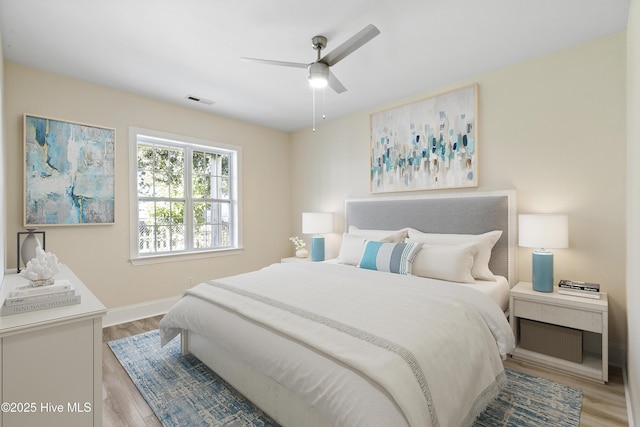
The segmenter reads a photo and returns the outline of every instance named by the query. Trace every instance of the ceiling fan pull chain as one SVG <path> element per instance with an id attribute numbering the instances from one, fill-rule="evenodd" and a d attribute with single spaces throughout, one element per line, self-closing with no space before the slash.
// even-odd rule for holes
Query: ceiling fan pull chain
<path id="1" fill-rule="evenodd" d="M 316 131 L 315 126 L 315 88 L 312 88 L 312 131 L 314 132 Z"/>
<path id="2" fill-rule="evenodd" d="M 325 89 L 324 87 L 322 88 L 323 94 L 323 102 L 322 119 L 324 120 L 326 119 L 325 110 L 326 112 L 325 94 Z"/>

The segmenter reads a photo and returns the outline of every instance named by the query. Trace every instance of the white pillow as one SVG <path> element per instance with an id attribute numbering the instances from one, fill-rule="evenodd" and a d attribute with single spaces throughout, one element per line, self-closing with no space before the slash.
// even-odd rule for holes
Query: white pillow
<path id="1" fill-rule="evenodd" d="M 359 263 L 363 253 L 365 240 L 364 238 L 344 233 L 337 261 L 342 264 L 355 265 Z"/>
<path id="2" fill-rule="evenodd" d="M 355 236 L 361 237 L 367 240 L 377 241 L 389 243 L 403 243 L 407 235 L 408 230 L 407 228 L 399 230 L 384 230 L 364 229 L 360 229 L 354 226 L 350 226 L 348 231 L 350 235 Z"/>
<path id="3" fill-rule="evenodd" d="M 475 257 L 472 269 L 472 274 L 475 279 L 491 281 L 497 280 L 489 268 L 489 264 L 492 249 L 503 233 L 501 230 L 493 231 L 478 235 L 466 234 L 448 234 L 426 233 L 413 229 L 408 229 L 408 241 L 420 242 L 431 245 L 459 245 L 465 243 L 479 243 L 479 249 Z"/>
<path id="4" fill-rule="evenodd" d="M 479 243 L 467 243 L 459 245 L 447 245 L 441 246 L 424 244 L 414 259 L 412 265 L 411 274 L 422 277 L 465 283 L 476 283 L 471 271 L 474 264 L 474 258 L 478 252 L 479 248 Z"/>

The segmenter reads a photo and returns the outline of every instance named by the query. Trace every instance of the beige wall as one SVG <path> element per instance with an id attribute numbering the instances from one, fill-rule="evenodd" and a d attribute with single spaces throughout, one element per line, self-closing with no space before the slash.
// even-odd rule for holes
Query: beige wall
<path id="1" fill-rule="evenodd" d="M 638 304 L 640 300 L 640 233 L 640 172 L 638 165 L 640 158 L 640 97 L 640 4 L 637 0 L 633 0 L 630 5 L 629 18 L 627 30 L 627 103 L 628 130 L 627 139 L 628 161 L 628 179 L 627 183 L 628 213 L 627 294 L 628 332 L 627 340 L 627 373 L 629 390 L 630 412 L 637 425 L 640 420 L 640 310 Z"/>
<path id="2" fill-rule="evenodd" d="M 23 230 L 23 193 L 22 189 L 23 117 L 25 113 L 116 128 L 116 225 L 46 227 L 47 250 L 55 253 L 63 263 L 68 264 L 109 309 L 179 295 L 188 285 L 187 277 L 192 276 L 195 282 L 256 269 L 290 255 L 293 248 L 287 239 L 290 228 L 290 138 L 289 134 L 85 82 L 40 71 L 5 61 L 5 153 L 7 160 L 6 205 L 7 237 L 5 247 L 8 268 L 16 268 L 15 243 L 16 232 Z M 242 178 L 244 238 L 244 252 L 238 255 L 133 267 L 129 262 L 129 191 L 128 126 L 134 126 L 242 146 L 243 151 Z"/>
<path id="3" fill-rule="evenodd" d="M 5 205 L 5 195 L 4 191 L 5 185 L 5 143 L 3 121 L 3 116 L 4 98 L 3 94 L 4 90 L 4 63 L 0 59 L 0 207 L 0 212 L 4 213 Z M 4 277 L 5 265 L 6 261 L 5 252 L 6 215 L 2 214 L 0 221 L 0 279 Z M 3 46 L 1 34 L 1 28 L 0 30 L 0 58 L 3 58 Z"/>
<path id="4" fill-rule="evenodd" d="M 502 69 L 426 93 L 318 126 L 315 134 L 309 130 L 294 132 L 292 150 L 293 176 L 293 233 L 300 231 L 300 212 L 307 210 L 329 210 L 341 217 L 345 197 L 369 197 L 369 114 L 475 82 L 479 83 L 479 190 L 517 189 L 518 213 L 565 212 L 570 216 L 570 249 L 555 250 L 556 277 L 599 282 L 610 297 L 610 340 L 622 346 L 625 342 L 626 319 L 625 276 L 625 183 L 626 179 L 625 33 L 618 33 L 583 45 Z M 531 280 L 531 250 L 520 248 L 518 256 L 520 280 Z M 330 236 L 329 256 L 337 254 L 340 233 Z M 339 219 L 336 232 L 342 229 Z"/>

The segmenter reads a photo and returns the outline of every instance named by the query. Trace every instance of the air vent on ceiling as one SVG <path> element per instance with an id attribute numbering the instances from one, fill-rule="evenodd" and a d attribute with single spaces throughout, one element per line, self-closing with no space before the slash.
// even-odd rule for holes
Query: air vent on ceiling
<path id="1" fill-rule="evenodd" d="M 214 101 L 199 97 L 191 95 L 188 95 L 184 98 L 191 101 L 198 102 L 203 104 L 210 105 L 214 104 Z"/>

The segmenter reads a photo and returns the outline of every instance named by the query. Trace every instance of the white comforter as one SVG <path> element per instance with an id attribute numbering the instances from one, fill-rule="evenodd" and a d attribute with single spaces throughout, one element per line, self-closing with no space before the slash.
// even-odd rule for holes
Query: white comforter
<path id="1" fill-rule="evenodd" d="M 513 334 L 502 311 L 489 297 L 474 290 L 434 280 L 371 271 L 323 263 L 273 264 L 262 270 L 201 284 L 187 291 L 186 295 L 211 302 L 289 336 L 357 370 L 385 389 L 403 412 L 410 426 L 449 426 L 470 425 L 475 417 L 500 390 L 504 377 L 501 360 L 514 346 Z M 182 329 L 198 323 L 183 321 L 189 305 L 182 304 L 182 308 L 170 311 L 161 323 L 163 345 Z M 194 331 L 207 337 L 206 331 Z"/>

